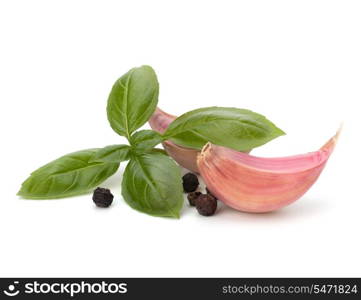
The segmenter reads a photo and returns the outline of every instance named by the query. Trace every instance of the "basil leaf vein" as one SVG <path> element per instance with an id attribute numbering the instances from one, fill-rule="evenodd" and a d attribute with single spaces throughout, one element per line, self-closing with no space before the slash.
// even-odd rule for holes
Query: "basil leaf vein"
<path id="1" fill-rule="evenodd" d="M 111 126 L 115 132 L 130 139 L 131 134 L 148 120 L 155 110 L 158 102 L 159 86 L 156 74 L 150 66 L 140 66 L 142 67 L 132 69 L 117 80 L 113 86 L 108 99 L 107 108 L 107 116 Z"/>
<path id="2" fill-rule="evenodd" d="M 87 192 L 98 185 L 116 172 L 120 164 L 118 163 L 90 162 L 93 156 L 97 153 L 98 149 L 87 149 L 65 155 L 43 166 L 31 173 L 30 177 L 24 181 L 18 194 L 24 198 L 33 199 L 49 199 L 60 198 L 83 194 Z"/>
<path id="3" fill-rule="evenodd" d="M 150 151 L 146 153 L 134 155 L 128 164 L 125 170 L 122 183 L 122 194 L 125 201 L 133 208 L 139 211 L 155 216 L 162 216 L 179 218 L 181 209 L 183 205 L 183 199 L 182 182 L 180 168 L 166 155 L 158 151 Z"/>
<path id="4" fill-rule="evenodd" d="M 161 134 L 155 131 L 151 130 L 142 130 L 133 134 L 130 139 L 130 142 L 134 150 L 140 152 L 144 152 L 153 148 L 164 140 Z"/>
<path id="5" fill-rule="evenodd" d="M 194 110 L 186 113 L 180 116 L 171 123 L 163 135 L 165 139 L 169 139 L 174 142 L 182 146 L 198 149 L 200 149 L 208 142 L 227 147 L 240 151 L 248 151 L 254 148 L 262 145 L 277 137 L 286 134 L 262 115 L 249 110 L 226 107 L 207 107 Z"/>
<path id="6" fill-rule="evenodd" d="M 131 147 L 128 145 L 110 145 L 103 148 L 99 149 L 91 159 L 90 162 L 102 162 L 115 163 L 119 163 L 128 160 L 130 157 L 130 153 Z"/>

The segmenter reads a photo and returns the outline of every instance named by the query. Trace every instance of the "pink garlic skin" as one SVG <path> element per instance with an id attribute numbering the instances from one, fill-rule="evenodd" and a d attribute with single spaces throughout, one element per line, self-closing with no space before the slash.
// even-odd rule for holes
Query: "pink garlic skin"
<path id="1" fill-rule="evenodd" d="M 159 108 L 157 107 L 155 111 L 151 117 L 148 122 L 153 130 L 163 134 L 171 122 L 177 118 L 176 116 L 167 113 L 163 111 Z"/>
<path id="2" fill-rule="evenodd" d="M 281 208 L 295 201 L 305 194 L 318 178 L 325 166 L 335 146 L 339 132 L 335 136 L 318 151 L 300 155 L 277 158 L 263 158 L 254 156 L 227 148 L 208 143 L 202 150 L 198 157 L 198 166 L 200 173 L 208 188 L 216 197 L 227 205 L 237 210 L 245 212 L 260 213 L 273 211 Z"/>
<path id="3" fill-rule="evenodd" d="M 164 148 L 167 152 L 178 164 L 191 171 L 199 174 L 197 163 L 197 156 L 201 152 L 195 149 L 188 148 L 177 145 L 170 141 L 165 141 L 162 143 Z M 156 107 L 156 110 L 150 119 L 149 123 L 152 129 L 160 133 L 163 133 L 174 119 L 176 119 L 176 116 L 167 113 Z"/>

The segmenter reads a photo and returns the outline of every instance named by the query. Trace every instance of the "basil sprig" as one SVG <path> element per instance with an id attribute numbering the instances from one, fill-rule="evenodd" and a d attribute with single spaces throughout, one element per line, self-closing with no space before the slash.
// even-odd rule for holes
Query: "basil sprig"
<path id="1" fill-rule="evenodd" d="M 24 181 L 18 194 L 24 198 L 35 199 L 47 199 L 67 197 L 86 193 L 93 189 L 116 172 L 121 162 L 129 161 L 124 173 L 122 181 L 122 194 L 124 199 L 132 208 L 150 215 L 179 218 L 183 204 L 182 183 L 180 169 L 174 161 L 161 149 L 153 148 L 163 141 L 168 139 L 183 146 L 199 149 L 208 141 L 242 151 L 250 150 L 267 142 L 284 133 L 272 123 L 263 116 L 250 111 L 235 108 L 213 107 L 203 108 L 191 111 L 179 117 L 171 123 L 163 135 L 151 130 L 143 130 L 137 131 L 150 117 L 154 112 L 158 102 L 159 84 L 154 70 L 149 66 L 142 66 L 137 68 L 133 68 L 115 82 L 109 95 L 107 107 L 107 114 L 110 125 L 115 132 L 128 139 L 129 145 L 121 144 L 112 145 L 101 148 L 78 151 L 61 157 L 43 166 L 31 173 L 28 179 Z"/>

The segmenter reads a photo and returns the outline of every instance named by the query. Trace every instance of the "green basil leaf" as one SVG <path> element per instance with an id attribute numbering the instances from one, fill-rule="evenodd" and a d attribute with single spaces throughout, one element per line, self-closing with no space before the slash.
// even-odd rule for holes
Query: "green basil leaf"
<path id="1" fill-rule="evenodd" d="M 103 148 L 99 149 L 91 159 L 90 162 L 102 162 L 115 163 L 119 163 L 127 160 L 130 159 L 130 146 L 126 145 L 110 145 Z"/>
<path id="2" fill-rule="evenodd" d="M 108 98 L 107 111 L 108 119 L 113 130 L 120 135 L 125 136 L 129 139 L 131 134 L 148 120 L 155 110 L 158 100 L 159 86 L 156 74 L 150 66 L 142 66 L 138 68 L 133 68 L 115 82 Z"/>
<path id="3" fill-rule="evenodd" d="M 179 218 L 180 212 L 183 205 L 183 196 L 181 172 L 179 167 L 175 163 L 175 162 L 166 155 L 158 151 L 150 151 L 150 152 L 138 155 L 134 155 L 128 164 L 123 175 L 122 188 L 122 195 L 126 202 L 133 208 L 139 211 L 155 216 L 163 216 Z"/>
<path id="4" fill-rule="evenodd" d="M 44 199 L 59 198 L 77 195 L 85 193 L 97 186 L 106 179 L 115 173 L 119 167 L 119 163 L 102 163 L 97 162 L 89 163 L 90 159 L 95 155 L 98 149 L 89 149 L 68 154 L 57 159 L 43 166 L 32 173 L 28 179 L 24 181 L 18 194 L 24 198 L 35 199 Z"/>
<path id="5" fill-rule="evenodd" d="M 139 152 L 143 152 L 149 150 L 153 148 L 157 145 L 162 142 L 163 138 L 162 135 L 155 131 L 151 130 L 142 130 L 133 134 L 130 139 L 130 142 L 134 150 Z"/>
<path id="6" fill-rule="evenodd" d="M 188 112 L 180 116 L 171 123 L 164 134 L 164 138 L 169 139 L 179 145 L 196 149 L 200 149 L 208 142 L 227 147 L 240 151 L 248 151 L 256 147 L 260 146 L 277 137 L 286 134 L 263 116 L 250 110 L 224 107 L 207 107 Z"/>
<path id="7" fill-rule="evenodd" d="M 167 152 L 163 149 L 159 148 L 155 148 L 150 150 L 152 151 L 150 152 L 158 152 L 164 155 L 169 156 Z"/>

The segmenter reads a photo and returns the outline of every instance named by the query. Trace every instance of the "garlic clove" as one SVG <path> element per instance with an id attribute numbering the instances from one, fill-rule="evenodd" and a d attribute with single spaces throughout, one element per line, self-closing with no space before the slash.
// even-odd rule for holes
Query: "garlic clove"
<path id="1" fill-rule="evenodd" d="M 171 122 L 177 118 L 176 116 L 167 113 L 157 107 L 155 111 L 151 117 L 148 122 L 153 130 L 158 132 L 162 134 L 162 132 L 163 134 Z"/>
<path id="2" fill-rule="evenodd" d="M 273 211 L 283 207 L 299 199 L 315 182 L 321 173 L 335 146 L 339 132 L 328 141 L 320 150 L 306 154 L 277 158 L 266 158 L 258 157 L 209 143 L 203 148 L 197 159 L 199 171 L 207 187 L 216 197 L 227 205 L 240 211 L 257 213 Z"/>
<path id="3" fill-rule="evenodd" d="M 162 143 L 164 148 L 167 152 L 178 164 L 187 169 L 193 172 L 199 173 L 197 162 L 197 157 L 200 152 L 199 150 L 189 148 L 180 146 L 168 140 Z M 156 110 L 150 119 L 149 123 L 152 129 L 160 133 L 163 133 L 174 119 L 176 119 L 176 116 L 167 113 L 163 111 L 159 108 L 156 108 Z"/>
<path id="4" fill-rule="evenodd" d="M 193 172 L 198 173 L 199 173 L 198 167 L 197 164 L 197 157 L 200 152 L 199 150 L 184 147 L 177 145 L 170 141 L 165 141 L 164 143 L 163 141 L 163 146 L 166 151 L 178 164 L 187 169 Z"/>

